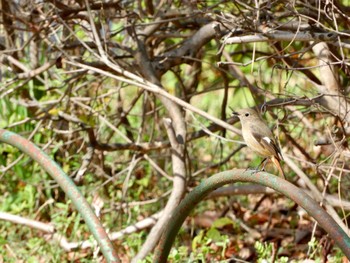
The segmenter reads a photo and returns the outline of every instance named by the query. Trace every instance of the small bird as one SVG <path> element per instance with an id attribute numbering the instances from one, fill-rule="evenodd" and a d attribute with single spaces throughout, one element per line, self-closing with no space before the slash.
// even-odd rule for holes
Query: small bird
<path id="1" fill-rule="evenodd" d="M 285 179 L 285 175 L 281 167 L 280 162 L 283 158 L 279 147 L 275 140 L 274 136 L 268 126 L 263 120 L 259 114 L 253 109 L 248 108 L 246 109 L 240 109 L 232 113 L 235 116 L 239 117 L 242 127 L 242 133 L 244 140 L 249 148 L 264 158 L 264 160 L 260 163 L 259 168 L 263 163 L 263 170 L 264 170 L 266 163 L 269 159 L 275 164 L 283 178 Z"/>

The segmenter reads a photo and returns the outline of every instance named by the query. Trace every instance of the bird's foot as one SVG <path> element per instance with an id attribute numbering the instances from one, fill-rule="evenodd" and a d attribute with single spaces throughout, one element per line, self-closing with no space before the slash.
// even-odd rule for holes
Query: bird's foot
<path id="1" fill-rule="evenodd" d="M 244 170 L 246 171 L 252 171 L 254 174 L 261 171 L 260 169 L 259 171 L 259 167 L 253 168 L 255 167 L 249 167 Z"/>

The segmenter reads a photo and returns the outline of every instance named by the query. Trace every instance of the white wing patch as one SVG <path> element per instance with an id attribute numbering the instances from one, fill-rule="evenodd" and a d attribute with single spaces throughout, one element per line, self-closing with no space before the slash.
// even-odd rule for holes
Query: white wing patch
<path id="1" fill-rule="evenodd" d="M 268 144 L 271 144 L 272 141 L 271 140 L 269 137 L 264 137 L 261 139 L 265 140 Z"/>

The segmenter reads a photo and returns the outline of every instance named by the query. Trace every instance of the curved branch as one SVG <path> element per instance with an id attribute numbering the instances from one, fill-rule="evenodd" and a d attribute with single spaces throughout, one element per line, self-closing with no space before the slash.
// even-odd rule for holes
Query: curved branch
<path id="1" fill-rule="evenodd" d="M 189 38 L 178 48 L 165 53 L 162 56 L 163 60 L 153 62 L 156 72 L 160 75 L 165 72 L 171 68 L 184 62 L 187 56 L 192 57 L 192 54 L 194 54 L 208 42 L 216 36 L 221 37 L 227 31 L 217 22 L 212 22 L 205 25 L 198 30 L 194 35 Z"/>
<path id="2" fill-rule="evenodd" d="M 186 126 L 183 113 L 180 107 L 173 101 L 165 97 L 157 95 L 157 96 L 167 110 L 170 117 L 164 123 L 172 149 L 172 171 L 174 176 L 173 179 L 173 189 L 162 215 L 151 231 L 141 249 L 132 261 L 133 262 L 137 262 L 142 259 L 151 251 L 155 248 L 162 234 L 165 230 L 166 223 L 169 219 L 169 215 L 171 215 L 180 202 L 186 190 L 186 173 L 185 160 L 186 130 Z M 138 50 L 135 54 L 136 61 L 141 65 L 141 70 L 146 79 L 153 83 L 161 88 L 160 80 L 157 77 L 154 69 L 151 64 L 146 51 L 145 45 L 138 38 L 137 42 L 138 46 Z"/>
<path id="3" fill-rule="evenodd" d="M 118 262 L 120 261 L 114 249 L 113 245 L 99 220 L 82 194 L 73 182 L 53 160 L 45 153 L 34 144 L 22 137 L 16 134 L 0 128 L 0 141 L 12 145 L 28 155 L 34 160 L 48 173 L 52 176 L 71 200 L 85 221 L 89 229 L 97 241 L 105 257 L 108 262 Z"/>
<path id="4" fill-rule="evenodd" d="M 321 42 L 313 45 L 313 50 L 319 61 L 319 65 L 320 75 L 323 86 L 317 86 L 319 93 L 326 95 L 319 100 L 320 104 L 345 121 L 349 123 L 350 122 L 349 103 L 346 96 L 342 94 L 340 85 L 338 80 L 339 74 L 336 69 L 332 64 L 332 54 L 329 48 L 325 42 Z"/>
<path id="5" fill-rule="evenodd" d="M 255 184 L 245 184 L 243 185 L 233 185 L 219 188 L 208 195 L 205 199 L 210 199 L 222 197 L 226 197 L 236 195 L 260 194 L 274 194 L 277 192 L 272 189 L 261 185 Z M 324 199 L 317 197 L 312 191 L 304 189 L 304 191 L 311 196 L 318 202 L 326 201 L 330 205 L 334 207 L 340 207 L 348 212 L 350 209 L 350 201 L 340 200 L 336 195 L 328 194 L 325 195 Z"/>
<path id="6" fill-rule="evenodd" d="M 228 171 L 216 174 L 205 180 L 191 192 L 187 195 L 174 212 L 165 232 L 162 237 L 155 255 L 154 262 L 166 262 L 172 245 L 179 230 L 182 224 L 193 208 L 211 192 L 216 189 L 226 184 L 238 182 L 252 182 L 267 186 L 283 194 L 294 201 L 307 211 L 334 240 L 336 242 L 348 259 L 350 258 L 350 239 L 347 235 L 329 215 L 309 196 L 302 190 L 287 181 L 268 173 L 264 172 L 246 171 L 242 169 L 236 169 L 234 170 Z"/>

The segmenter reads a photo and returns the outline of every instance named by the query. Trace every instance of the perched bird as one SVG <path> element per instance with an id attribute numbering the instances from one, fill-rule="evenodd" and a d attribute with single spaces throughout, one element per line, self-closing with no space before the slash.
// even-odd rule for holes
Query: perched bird
<path id="1" fill-rule="evenodd" d="M 253 109 L 248 108 L 246 109 L 240 109 L 232 113 L 239 118 L 242 126 L 242 133 L 244 140 L 249 148 L 265 159 L 260 163 L 259 168 L 263 163 L 263 170 L 265 167 L 266 163 L 269 159 L 275 164 L 283 178 L 285 179 L 285 175 L 281 167 L 280 162 L 283 158 L 279 147 L 275 140 L 274 136 L 268 126 L 263 120 L 259 114 Z"/>

